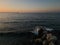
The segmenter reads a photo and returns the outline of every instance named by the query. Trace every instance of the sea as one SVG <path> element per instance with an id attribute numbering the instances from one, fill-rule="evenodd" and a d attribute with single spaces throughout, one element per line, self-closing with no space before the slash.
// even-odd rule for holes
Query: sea
<path id="1" fill-rule="evenodd" d="M 9 12 L 7 13 L 7 12 L 6 13 L 5 12 L 3 13 L 4 12 L 0 13 L 0 45 L 22 45 L 24 43 L 24 45 L 27 39 L 27 37 L 23 34 L 23 36 L 22 37 L 20 33 L 24 32 L 25 33 L 25 32 L 28 32 L 34 30 L 35 27 L 37 26 L 43 26 L 48 28 L 50 28 L 54 30 L 60 30 L 60 13 L 18 13 L 18 12 Z M 10 34 L 8 35 L 8 33 L 13 32 L 13 33 L 16 33 L 17 32 L 20 34 L 18 35 L 17 34 L 15 35 L 15 34 L 11 34 L 11 35 Z M 9 35 L 10 35 L 10 36 Z M 29 39 L 28 40 L 29 40 Z M 25 42 L 24 42 L 25 41 Z M 27 42 L 28 42 L 28 41 Z"/>

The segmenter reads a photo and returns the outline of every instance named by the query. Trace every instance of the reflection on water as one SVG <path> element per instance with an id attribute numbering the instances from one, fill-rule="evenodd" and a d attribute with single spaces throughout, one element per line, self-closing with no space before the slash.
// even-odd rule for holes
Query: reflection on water
<path id="1" fill-rule="evenodd" d="M 24 29 L 24 31 L 28 30 L 32 30 L 35 26 L 41 26 L 39 25 L 46 26 L 52 28 L 54 28 L 58 30 L 60 29 L 60 23 L 59 18 L 60 20 L 59 16 L 60 18 L 60 14 L 50 13 L 24 13 L 26 14 L 22 13 L 18 14 L 14 13 L 0 13 L 0 32 L 5 31 L 23 31 Z"/>
<path id="2" fill-rule="evenodd" d="M 0 13 L 0 45 L 26 45 L 24 44 L 29 45 L 26 43 L 29 43 L 31 45 L 29 42 L 31 40 L 32 40 L 33 37 L 31 33 L 27 32 L 24 31 L 29 31 L 34 30 L 36 26 L 38 27 L 42 25 L 42 26 L 47 27 L 49 27 L 45 29 L 49 30 L 55 29 L 60 30 L 60 23 L 59 18 L 60 20 L 60 14 L 52 13 L 24 13 L 26 14 L 22 13 L 19 14 L 15 13 Z M 35 33 L 37 32 L 35 31 L 34 31 Z M 6 33 L 9 32 L 11 33 Z M 50 28 L 51 28 L 52 29 L 50 29 Z M 59 32 L 59 31 L 58 30 L 58 32 Z M 16 32 L 16 33 L 15 34 L 15 32 Z M 17 32 L 18 32 L 18 33 L 17 34 Z M 22 32 L 22 33 L 21 34 L 21 32 Z M 58 35 L 58 37 L 59 37 L 59 36 Z"/>

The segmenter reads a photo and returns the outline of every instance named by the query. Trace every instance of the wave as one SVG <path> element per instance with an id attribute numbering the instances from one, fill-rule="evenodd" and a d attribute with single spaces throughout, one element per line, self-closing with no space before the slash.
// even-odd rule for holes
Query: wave
<path id="1" fill-rule="evenodd" d="M 42 26 L 36 26 L 34 30 L 32 31 L 30 31 L 36 35 L 38 35 L 38 33 L 41 28 L 45 31 L 53 31 L 55 29 L 51 28 L 50 28 Z"/>
<path id="2" fill-rule="evenodd" d="M 18 33 L 23 32 L 27 32 L 38 33 L 38 32 L 40 29 L 41 27 L 43 30 L 50 31 L 55 30 L 53 28 L 49 28 L 44 26 L 36 26 L 32 29 L 30 30 L 24 29 L 26 30 L 21 29 L 23 30 L 17 30 L 19 29 L 15 30 L 9 28 L 10 30 L 3 31 L 5 30 L 1 31 L 0 32 L 1 33 L 11 33 L 9 32 L 13 33 L 17 33 L 20 32 Z"/>

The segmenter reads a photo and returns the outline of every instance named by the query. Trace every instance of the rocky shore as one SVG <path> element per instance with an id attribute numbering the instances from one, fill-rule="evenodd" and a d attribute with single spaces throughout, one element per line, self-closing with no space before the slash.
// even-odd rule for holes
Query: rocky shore
<path id="1" fill-rule="evenodd" d="M 60 45 L 60 30 L 52 30 L 52 31 L 47 31 L 47 30 L 44 30 L 44 28 L 41 28 L 41 27 L 38 29 L 38 31 L 36 32 L 34 31 L 34 32 L 23 32 L 23 33 L 16 32 L 16 33 L 14 32 L 14 33 L 13 32 L 10 32 L 10 33 L 0 33 L 0 38 L 2 38 L 0 39 L 0 45 Z M 34 32 L 35 32 L 35 33 Z"/>

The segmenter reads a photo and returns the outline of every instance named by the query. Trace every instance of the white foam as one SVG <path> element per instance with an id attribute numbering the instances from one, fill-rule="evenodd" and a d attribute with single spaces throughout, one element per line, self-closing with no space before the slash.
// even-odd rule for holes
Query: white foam
<path id="1" fill-rule="evenodd" d="M 54 29 L 50 28 L 46 28 L 47 31 L 52 31 Z"/>
<path id="2" fill-rule="evenodd" d="M 38 35 L 38 31 L 39 31 L 41 27 L 40 26 L 36 26 L 34 30 L 32 31 L 30 31 L 36 35 Z M 43 27 L 42 28 L 46 30 L 44 31 L 52 31 L 54 29 L 51 28 Z"/>

